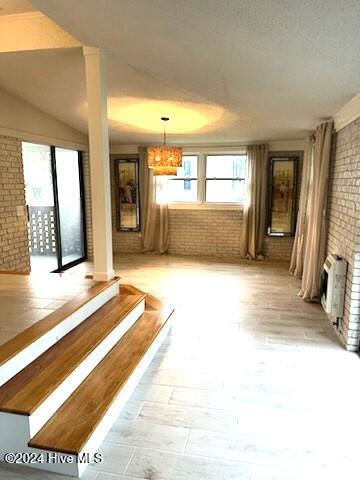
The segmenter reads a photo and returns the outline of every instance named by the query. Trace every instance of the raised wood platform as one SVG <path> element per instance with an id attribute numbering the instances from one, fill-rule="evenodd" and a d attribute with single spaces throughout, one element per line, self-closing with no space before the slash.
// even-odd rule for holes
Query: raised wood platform
<path id="1" fill-rule="evenodd" d="M 46 399 L 104 340 L 127 316 L 131 311 L 145 299 L 145 294 L 127 294 L 126 290 L 122 289 L 121 297 L 114 297 L 49 349 L 0 388 L 0 411 L 27 415 L 31 415 Z"/>
<path id="2" fill-rule="evenodd" d="M 23 331 L 0 347 L 0 386 L 15 375 L 34 359 L 57 342 L 61 338 L 74 328 L 105 303 L 117 294 L 118 288 L 118 279 L 116 278 L 109 282 L 98 282 L 52 313 Z"/>
<path id="3" fill-rule="evenodd" d="M 116 295 L 118 280 L 95 285 L 51 315 L 0 348 L 0 354 L 4 361 L 0 368 L 4 368 L 3 377 L 7 375 L 6 368 L 11 360 L 19 355 L 25 360 L 24 352 L 30 351 L 32 355 L 25 366 L 8 380 L 0 389 L 0 460 L 9 451 L 30 452 L 56 452 L 60 455 L 71 456 L 72 462 L 31 464 L 32 467 L 80 477 L 88 463 L 78 462 L 83 453 L 92 454 L 100 444 L 146 369 L 170 327 L 171 310 L 160 301 L 130 285 L 121 286 L 120 295 Z M 43 342 L 37 343 L 51 334 L 49 347 L 44 349 Z M 52 344 L 55 329 L 59 329 L 54 335 L 59 335 Z M 88 308 L 89 301 L 93 306 Z"/>
<path id="4" fill-rule="evenodd" d="M 12 358 L 26 347 L 61 323 L 66 318 L 78 310 L 92 300 L 100 293 L 116 282 L 115 278 L 112 282 L 100 282 L 78 295 L 78 296 L 43 319 L 39 321 L 0 347 L 0 365 L 2 365 Z"/>

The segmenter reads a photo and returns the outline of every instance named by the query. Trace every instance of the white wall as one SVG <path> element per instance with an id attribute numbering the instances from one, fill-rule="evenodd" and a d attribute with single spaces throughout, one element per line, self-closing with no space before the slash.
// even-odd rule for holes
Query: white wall
<path id="1" fill-rule="evenodd" d="M 0 135 L 15 137 L 23 140 L 79 149 L 88 149 L 88 143 L 87 136 L 68 126 L 60 121 L 38 109 L 25 101 L 5 91 L 0 89 Z"/>
<path id="2" fill-rule="evenodd" d="M 305 139 L 297 139 L 293 140 L 291 139 L 287 140 L 271 141 L 267 142 L 269 147 L 269 151 L 304 151 Z M 202 145 L 204 146 L 195 145 L 183 146 L 185 153 L 186 151 L 193 152 L 202 151 L 217 150 L 222 152 L 231 151 L 241 148 L 245 146 L 243 143 L 238 145 L 227 146 L 215 145 Z M 131 145 L 112 144 L 110 147 L 110 154 L 138 154 L 138 145 Z M 161 140 L 159 136 L 159 143 L 161 143 Z"/>

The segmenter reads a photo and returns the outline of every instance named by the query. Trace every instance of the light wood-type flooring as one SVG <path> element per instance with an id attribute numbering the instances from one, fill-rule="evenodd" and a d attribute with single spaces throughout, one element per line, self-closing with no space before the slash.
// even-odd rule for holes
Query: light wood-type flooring
<path id="1" fill-rule="evenodd" d="M 89 467 L 82 478 L 86 480 L 349 480 L 360 478 L 358 439 L 360 422 L 359 356 L 343 349 L 320 306 L 303 302 L 297 295 L 300 282 L 288 274 L 287 264 L 189 257 L 125 255 L 116 257 L 115 266 L 122 283 L 131 284 L 166 301 L 175 307 L 174 326 L 122 413 L 99 450 L 104 456 L 104 463 Z M 57 480 L 64 477 L 23 468 L 0 465 L 0 479 Z M 86 271 L 91 271 L 91 264 L 83 264 L 61 277 L 81 289 L 86 281 L 81 279 Z M 33 303 L 32 310 L 50 309 L 45 295 L 43 303 Z M 61 303 L 71 293 L 65 287 L 64 294 L 58 295 Z M 18 318 L 26 318 L 26 313 L 19 311 Z M 52 306 L 56 305 L 57 297 L 51 296 Z"/>

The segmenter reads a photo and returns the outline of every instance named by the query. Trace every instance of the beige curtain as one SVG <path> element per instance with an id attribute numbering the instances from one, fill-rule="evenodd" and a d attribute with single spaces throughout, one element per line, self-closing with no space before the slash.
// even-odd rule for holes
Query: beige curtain
<path id="1" fill-rule="evenodd" d="M 140 181 L 141 211 L 142 253 L 153 252 L 163 254 L 167 252 L 168 248 L 168 207 L 167 203 L 160 204 L 156 203 L 156 190 L 157 182 L 163 182 L 162 178 L 153 176 L 152 172 L 147 165 L 147 147 L 139 147 Z"/>
<path id="2" fill-rule="evenodd" d="M 319 125 L 316 130 L 315 135 L 313 158 L 311 170 L 311 178 L 309 192 L 307 223 L 307 229 L 301 290 L 299 294 L 304 300 L 311 301 L 319 301 L 320 285 L 320 278 L 325 255 L 326 237 L 326 208 L 328 179 L 330 160 L 333 123 L 332 120 Z"/>
<path id="3" fill-rule="evenodd" d="M 304 254 L 306 241 L 307 227 L 308 204 L 308 200 L 310 181 L 310 176 L 314 147 L 314 137 L 311 136 L 307 138 L 304 151 L 304 155 L 302 173 L 301 188 L 298 213 L 297 220 L 296 229 L 290 265 L 290 272 L 298 278 L 301 278 L 303 272 Z"/>
<path id="4" fill-rule="evenodd" d="M 240 253 L 242 257 L 252 259 L 263 259 L 263 242 L 265 233 L 266 211 L 266 195 L 267 157 L 267 145 L 252 145 L 247 148 L 248 157 L 247 166 L 247 178 L 243 217 L 242 242 L 241 241 Z"/>

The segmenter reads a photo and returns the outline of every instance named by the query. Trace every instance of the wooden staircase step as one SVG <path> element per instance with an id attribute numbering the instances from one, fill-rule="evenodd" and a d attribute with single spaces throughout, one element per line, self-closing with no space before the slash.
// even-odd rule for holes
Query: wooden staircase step
<path id="1" fill-rule="evenodd" d="M 4 364 L 15 356 L 46 333 L 61 323 L 65 319 L 85 305 L 95 297 L 112 285 L 118 282 L 118 278 L 115 278 L 108 282 L 99 282 L 79 294 L 73 299 L 31 326 L 4 344 L 0 346 L 0 366 Z"/>
<path id="2" fill-rule="evenodd" d="M 157 301 L 157 309 L 151 308 L 150 304 L 154 301 L 154 297 L 148 296 L 147 309 L 122 338 L 62 406 L 34 437 L 29 442 L 29 447 L 77 455 L 99 430 L 101 422 L 114 403 L 119 399 L 127 384 L 132 384 L 135 372 L 148 352 L 152 351 L 151 346 L 156 343 L 157 337 L 161 339 L 163 331 L 165 333 L 173 310 L 164 306 L 161 302 Z"/>
<path id="3" fill-rule="evenodd" d="M 149 309 L 156 309 L 154 310 L 162 309 L 164 305 L 162 301 L 152 295 L 148 293 L 147 292 L 146 301 L 146 308 Z M 129 294 L 137 294 L 142 293 L 141 290 L 140 290 L 132 285 L 125 284 L 121 286 L 124 288 L 124 292 L 126 292 Z"/>
<path id="4" fill-rule="evenodd" d="M 145 293 L 130 294 L 125 288 L 121 288 L 120 295 L 113 298 L 101 307 L 74 329 L 0 388 L 0 411 L 30 416 L 62 383 L 105 339 L 145 297 Z"/>

